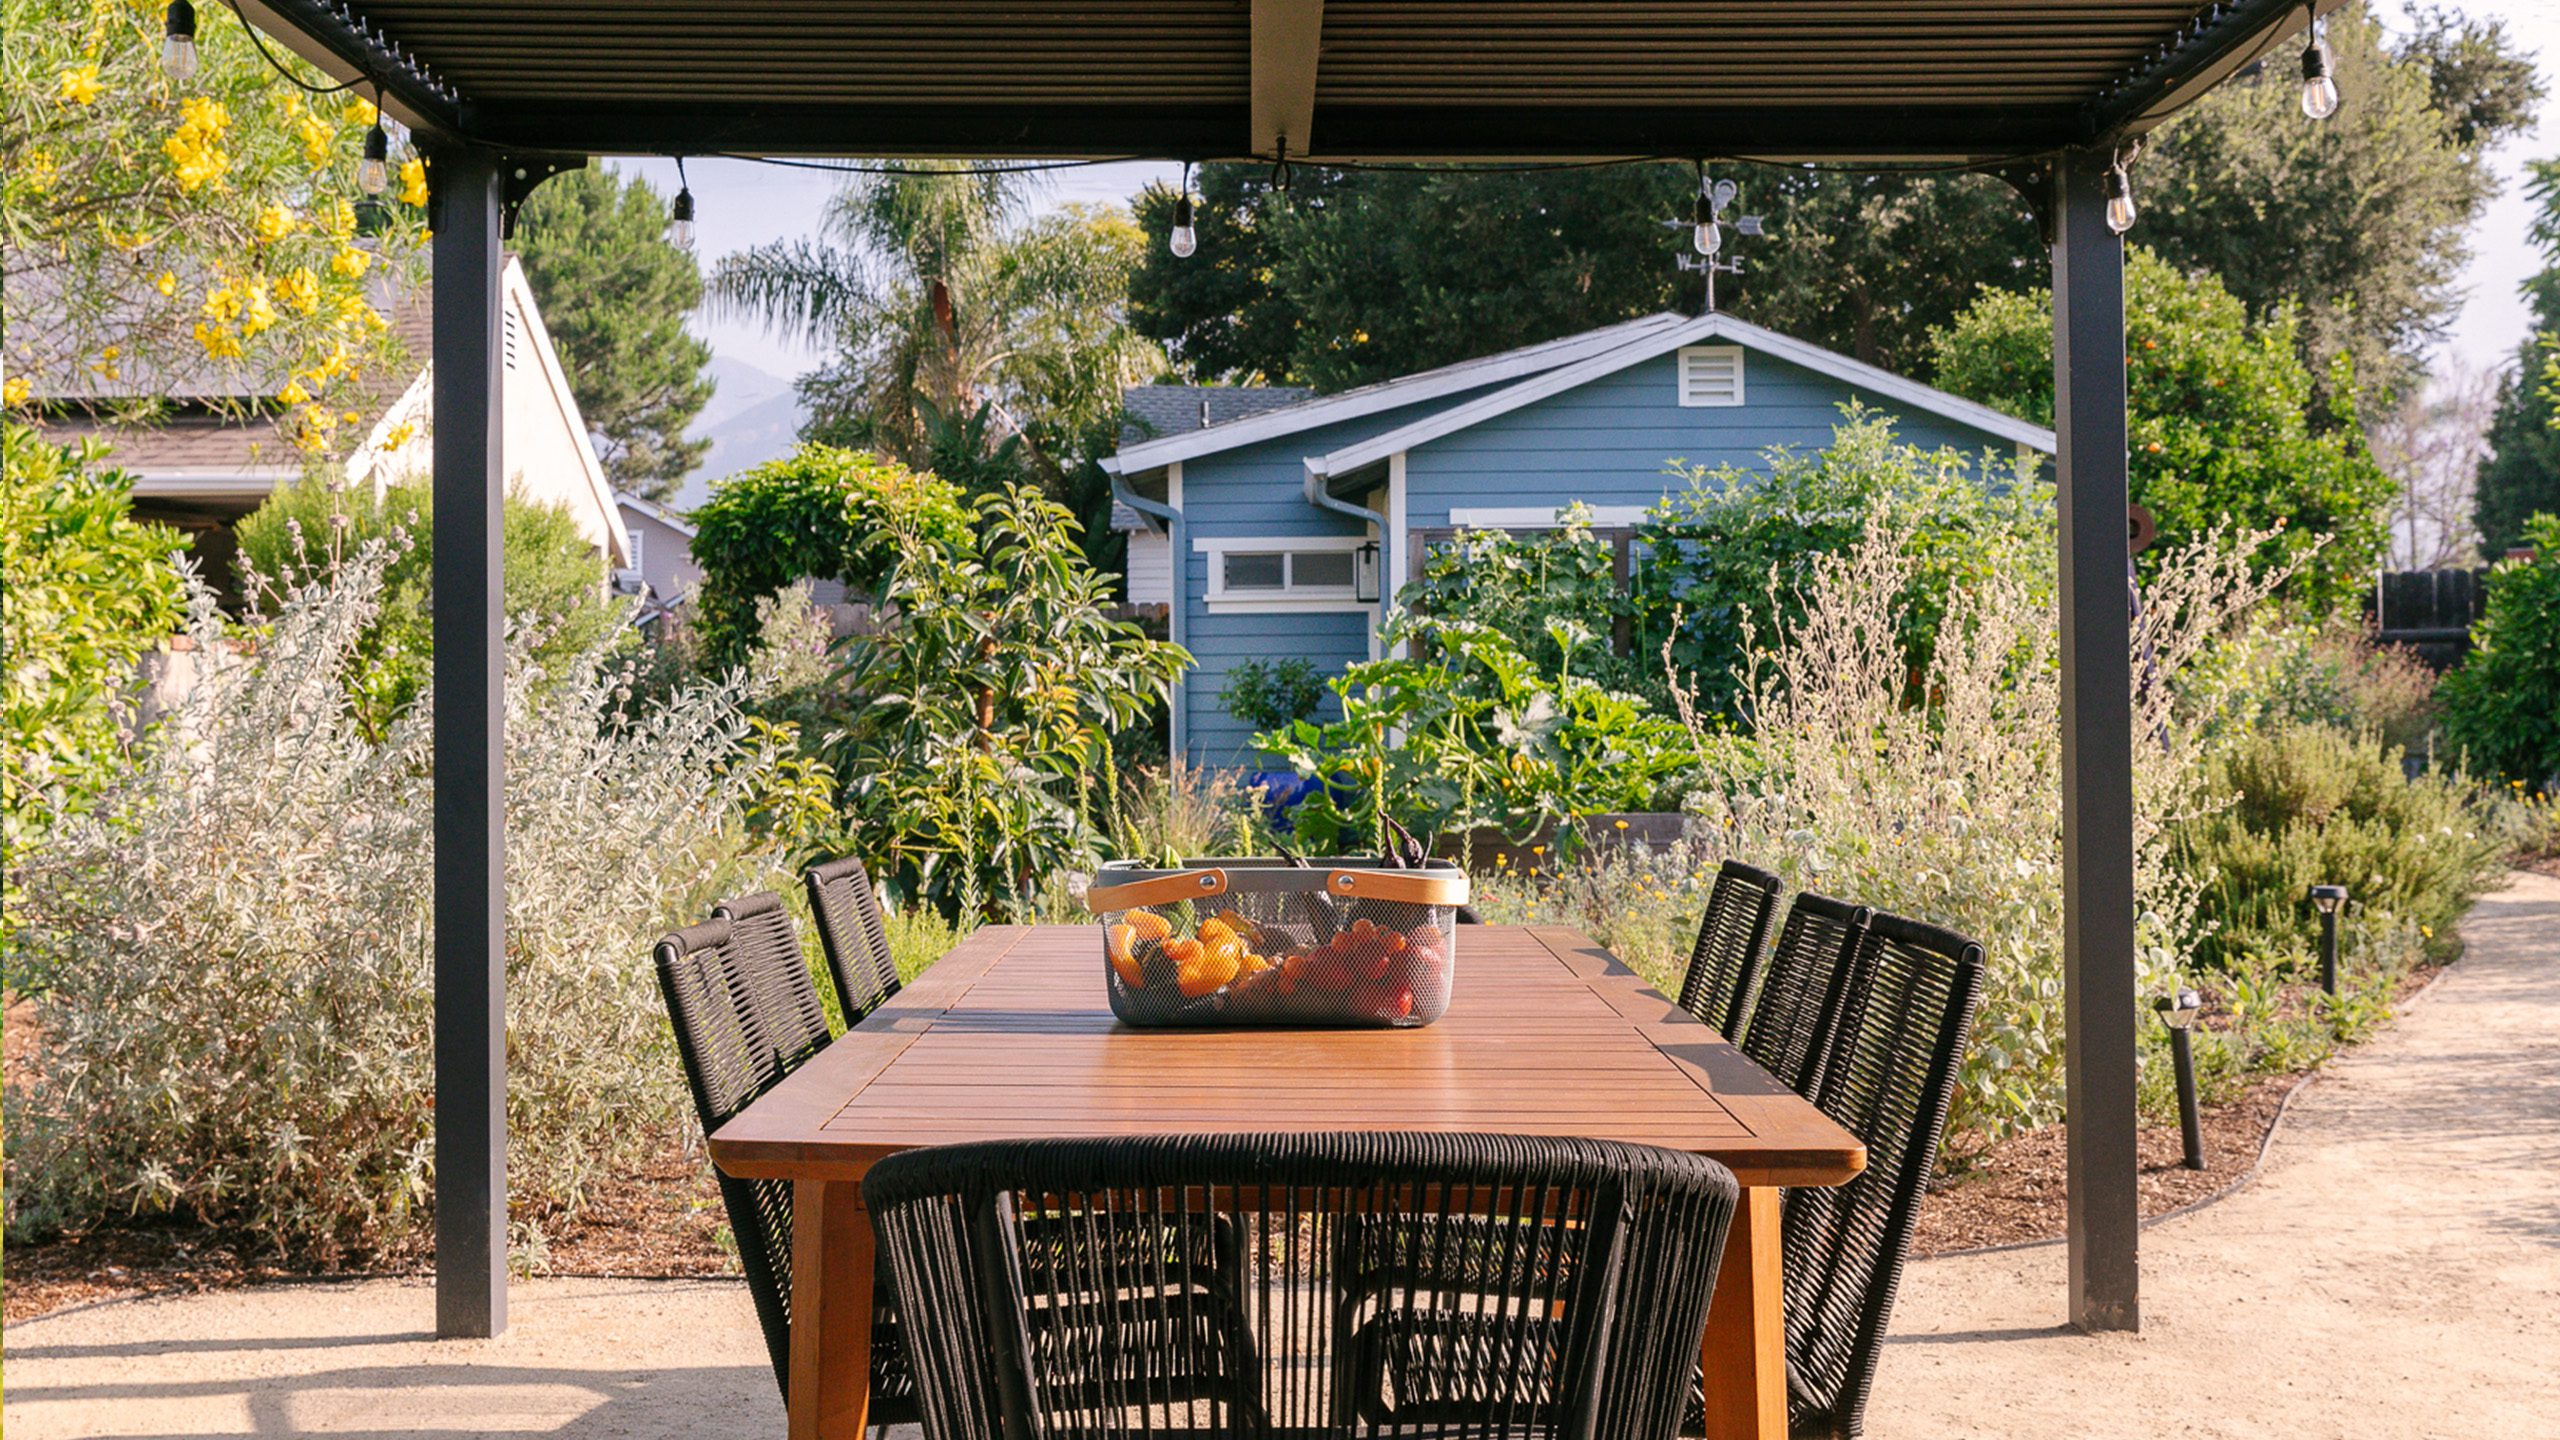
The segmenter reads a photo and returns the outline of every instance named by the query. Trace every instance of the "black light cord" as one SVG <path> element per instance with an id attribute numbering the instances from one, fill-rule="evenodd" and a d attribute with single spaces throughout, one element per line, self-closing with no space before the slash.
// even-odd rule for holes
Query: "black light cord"
<path id="1" fill-rule="evenodd" d="M 366 82 L 367 77 L 360 75 L 338 84 L 317 86 L 303 80 L 292 72 L 269 48 L 263 37 L 242 11 L 238 0 L 225 1 L 243 26 L 257 51 L 277 74 L 306 93 L 314 95 L 331 95 L 349 91 Z M 376 110 L 381 109 L 377 98 Z M 378 97 L 380 88 L 376 83 Z"/>

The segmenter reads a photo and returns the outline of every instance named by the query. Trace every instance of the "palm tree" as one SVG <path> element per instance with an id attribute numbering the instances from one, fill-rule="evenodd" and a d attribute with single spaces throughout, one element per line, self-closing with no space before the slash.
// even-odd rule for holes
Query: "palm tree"
<path id="1" fill-rule="evenodd" d="M 858 434 L 879 449 L 920 465 L 946 460 L 951 429 L 976 416 L 990 452 L 1014 439 L 1054 483 L 1068 462 L 1062 451 L 1118 416 L 1121 387 L 1161 368 L 1164 356 L 1125 324 L 1127 282 L 1143 251 L 1144 235 L 1122 211 L 1074 206 L 1034 215 L 1032 181 L 1019 171 L 944 162 L 894 162 L 877 174 L 852 175 L 830 203 L 819 237 L 763 245 L 722 260 L 707 288 L 713 309 L 836 348 L 837 358 L 801 386 L 813 409 L 811 430 Z"/>

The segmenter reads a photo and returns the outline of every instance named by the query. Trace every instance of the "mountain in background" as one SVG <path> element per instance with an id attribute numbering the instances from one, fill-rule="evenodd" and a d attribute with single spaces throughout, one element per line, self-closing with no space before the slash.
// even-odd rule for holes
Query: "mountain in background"
<path id="1" fill-rule="evenodd" d="M 692 426 L 690 435 L 712 441 L 703 463 L 685 479 L 676 501 L 678 509 L 689 510 L 705 501 L 713 484 L 727 476 L 789 453 L 798 445 L 797 432 L 806 415 L 790 381 L 733 358 L 716 357 L 708 368 L 718 387 Z"/>

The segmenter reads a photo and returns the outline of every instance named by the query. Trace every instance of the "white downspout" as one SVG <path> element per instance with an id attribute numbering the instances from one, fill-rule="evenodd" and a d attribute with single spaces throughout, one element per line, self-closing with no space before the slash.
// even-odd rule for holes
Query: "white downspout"
<path id="1" fill-rule="evenodd" d="M 1189 592 L 1187 526 L 1182 510 L 1182 464 L 1177 461 L 1166 466 L 1168 501 L 1158 502 L 1140 495 L 1119 472 L 1109 473 L 1114 498 L 1137 512 L 1165 521 L 1168 536 L 1170 590 L 1168 616 L 1168 639 L 1187 650 Z M 1169 750 L 1175 761 L 1187 763 L 1187 695 L 1183 678 L 1178 674 L 1168 694 Z"/>

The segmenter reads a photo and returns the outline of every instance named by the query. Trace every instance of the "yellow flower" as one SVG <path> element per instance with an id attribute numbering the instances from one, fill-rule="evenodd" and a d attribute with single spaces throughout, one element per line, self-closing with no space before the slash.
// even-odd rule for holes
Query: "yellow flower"
<path id="1" fill-rule="evenodd" d="M 325 165 L 330 159 L 337 133 L 330 124 L 316 115 L 305 113 L 296 121 L 296 130 L 306 161 L 315 167 Z"/>
<path id="2" fill-rule="evenodd" d="M 387 328 L 387 323 L 375 308 L 361 296 L 348 296 L 341 301 L 336 324 L 342 330 L 352 328 L 378 331 Z"/>
<path id="3" fill-rule="evenodd" d="M 343 119 L 349 124 L 369 126 L 376 120 L 378 112 L 372 103 L 356 95 L 350 95 L 342 108 Z"/>
<path id="4" fill-rule="evenodd" d="M 306 423 L 316 429 L 324 432 L 335 428 L 339 421 L 337 413 L 325 405 L 311 404 L 303 412 Z"/>
<path id="5" fill-rule="evenodd" d="M 422 207 L 428 203 L 429 194 L 426 178 L 426 165 L 423 158 L 412 157 L 401 163 L 399 170 L 400 185 L 396 198 L 403 204 Z"/>
<path id="6" fill-rule="evenodd" d="M 308 267 L 301 267 L 276 281 L 275 290 L 278 299 L 298 313 L 309 314 L 315 309 L 320 297 L 320 285 L 316 274 Z"/>
<path id="7" fill-rule="evenodd" d="M 11 376 L 0 382 L 0 402 L 12 407 L 24 406 L 31 399 L 32 389 L 30 382 L 19 376 Z"/>
<path id="8" fill-rule="evenodd" d="M 164 152 L 172 164 L 181 189 L 190 192 L 219 180 L 227 168 L 229 158 L 219 145 L 228 127 L 228 112 L 220 103 L 201 97 L 191 97 L 183 103 L 181 125 L 164 143 Z"/>
<path id="9" fill-rule="evenodd" d="M 21 172 L 29 188 L 36 191 L 50 190 L 56 179 L 56 165 L 49 153 L 41 149 L 30 149 L 21 163 Z"/>
<path id="10" fill-rule="evenodd" d="M 226 283 L 208 292 L 203 308 L 204 314 L 210 319 L 223 322 L 235 320 L 240 316 L 242 303 L 240 294 L 234 286 Z"/>
<path id="11" fill-rule="evenodd" d="M 156 278 L 155 287 L 163 297 L 174 296 L 177 286 L 177 278 L 173 272 L 165 271 Z"/>
<path id="12" fill-rule="evenodd" d="M 382 447 L 385 451 L 396 452 L 409 444 L 416 434 L 415 422 L 404 421 L 393 426 L 383 434 Z"/>
<path id="13" fill-rule="evenodd" d="M 311 396 L 299 380 L 291 380 L 275 397 L 279 404 L 289 408 L 309 403 Z"/>
<path id="14" fill-rule="evenodd" d="M 194 336 L 210 358 L 232 358 L 242 355 L 241 344 L 227 325 L 211 324 L 199 321 L 194 328 Z"/>
<path id="15" fill-rule="evenodd" d="M 277 317 L 265 284 L 261 282 L 252 285 L 241 311 L 240 330 L 243 338 L 253 338 L 275 323 Z"/>
<path id="16" fill-rule="evenodd" d="M 260 243 L 272 245 L 291 235 L 298 224 L 291 211 L 282 206 L 270 204 L 261 209 L 254 222 L 254 231 Z"/>
<path id="17" fill-rule="evenodd" d="M 98 64 L 91 62 L 64 70 L 58 77 L 56 95 L 61 102 L 85 106 L 91 104 L 103 93 Z"/>
<path id="18" fill-rule="evenodd" d="M 1624 819 L 1620 819 L 1614 822 L 1614 828 L 1621 830 L 1625 830 L 1629 828 L 1630 822 Z"/>
<path id="19" fill-rule="evenodd" d="M 367 271 L 371 257 L 368 252 L 350 247 L 339 250 L 331 259 L 330 266 L 332 273 L 342 278 L 351 280 L 361 278 Z"/>
<path id="20" fill-rule="evenodd" d="M 293 440 L 297 447 L 306 453 L 317 454 L 325 447 L 325 439 L 320 433 L 307 425 L 294 427 Z"/>

